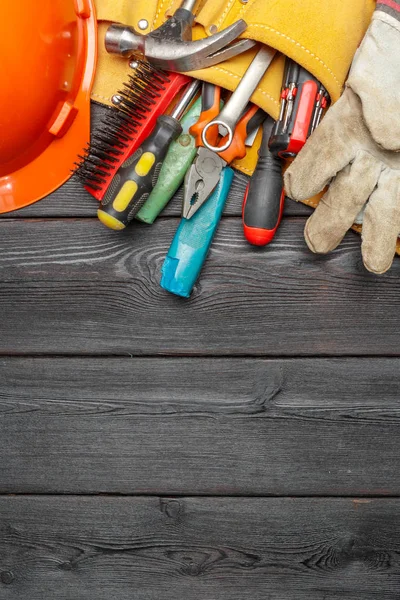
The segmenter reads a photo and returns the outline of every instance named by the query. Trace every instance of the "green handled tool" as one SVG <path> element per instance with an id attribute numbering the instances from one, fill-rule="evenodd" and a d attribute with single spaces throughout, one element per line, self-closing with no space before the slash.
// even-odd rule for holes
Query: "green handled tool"
<path id="1" fill-rule="evenodd" d="M 183 96 L 176 107 L 170 115 L 163 115 L 159 117 L 153 131 L 138 150 L 121 165 L 111 182 L 107 192 L 98 211 L 98 217 L 101 222 L 108 227 L 115 230 L 124 229 L 142 207 L 156 184 L 162 165 L 170 144 L 174 140 L 181 134 L 182 128 L 179 120 L 197 92 L 200 82 L 195 79 L 187 88 Z"/>
<path id="2" fill-rule="evenodd" d="M 148 224 L 152 224 L 174 195 L 182 183 L 186 173 L 193 161 L 197 150 L 194 137 L 189 133 L 189 128 L 198 121 L 201 111 L 202 100 L 199 98 L 181 120 L 182 132 L 178 138 L 170 144 L 168 151 L 163 163 L 157 183 L 144 205 L 135 216 L 135 218 Z"/>

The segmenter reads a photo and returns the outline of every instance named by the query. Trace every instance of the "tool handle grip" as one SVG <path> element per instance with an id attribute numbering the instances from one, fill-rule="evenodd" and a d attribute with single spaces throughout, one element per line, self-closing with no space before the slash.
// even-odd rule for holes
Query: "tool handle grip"
<path id="1" fill-rule="evenodd" d="M 108 227 L 115 230 L 124 229 L 144 204 L 156 183 L 166 154 L 170 143 L 180 135 L 182 128 L 178 121 L 168 116 L 164 115 L 159 117 L 152 133 L 137 151 L 121 165 L 113 179 L 98 211 L 98 216 L 101 222 Z"/>
<path id="2" fill-rule="evenodd" d="M 281 220 L 285 197 L 283 189 L 282 164 L 280 159 L 274 156 L 268 148 L 268 136 L 264 130 L 263 140 L 259 152 L 259 158 L 257 166 L 247 188 L 244 198 L 242 216 L 245 237 L 252 245 L 264 246 L 272 241 Z"/>
<path id="3" fill-rule="evenodd" d="M 222 171 L 218 186 L 205 204 L 189 219 L 182 218 L 170 247 L 162 268 L 161 287 L 174 294 L 184 297 L 189 297 L 198 278 L 209 251 L 215 233 L 221 218 L 224 206 L 229 193 L 234 174 L 232 168 L 226 167 Z"/>
<path id="4" fill-rule="evenodd" d="M 234 160 L 243 158 L 246 154 L 246 138 L 256 129 L 257 129 L 266 118 L 266 113 L 254 104 L 250 104 L 250 108 L 246 112 L 241 118 L 238 123 L 235 130 L 234 136 L 230 145 L 225 151 L 219 152 L 219 156 L 229 164 Z M 221 146 L 224 145 L 226 138 L 221 141 Z"/>
<path id="5" fill-rule="evenodd" d="M 158 180 L 149 197 L 143 206 L 135 216 L 136 219 L 151 225 L 172 198 L 184 180 L 185 175 L 193 161 L 197 152 L 194 139 L 189 133 L 189 128 L 199 119 L 201 108 L 201 99 L 199 98 L 180 121 L 183 129 L 182 134 L 174 141 L 170 145 L 162 166 Z"/>

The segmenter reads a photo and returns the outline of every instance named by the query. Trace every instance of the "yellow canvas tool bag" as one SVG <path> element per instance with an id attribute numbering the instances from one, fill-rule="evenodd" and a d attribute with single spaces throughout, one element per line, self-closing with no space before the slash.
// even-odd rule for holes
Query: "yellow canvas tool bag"
<path id="1" fill-rule="evenodd" d="M 249 25 L 243 37 L 248 37 L 271 46 L 299 63 L 324 84 L 334 102 L 339 98 L 355 52 L 367 29 L 375 6 L 375 0 L 331 0 L 324 2 L 317 0 L 200 0 L 195 8 L 196 22 L 193 32 L 193 39 L 203 38 L 226 27 L 241 17 Z M 104 48 L 104 33 L 111 22 L 119 22 L 132 26 L 138 31 L 144 34 L 161 25 L 181 5 L 181 0 L 95 0 L 99 22 L 99 53 L 97 75 L 92 96 L 93 100 L 109 105 L 112 97 L 132 72 L 127 61 L 118 56 L 108 55 Z M 251 99 L 265 110 L 274 118 L 278 118 L 284 65 L 283 55 L 278 54 Z M 211 82 L 229 90 L 235 89 L 257 50 L 255 49 L 211 68 L 191 73 L 200 79 Z M 244 159 L 235 162 L 233 166 L 250 176 L 256 166 L 260 135 Z M 306 203 L 314 207 L 318 204 L 320 196 L 309 199 Z"/>
<path id="2" fill-rule="evenodd" d="M 326 86 L 333 102 L 339 98 L 354 54 L 368 27 L 375 5 L 375 0 L 332 0 L 322 3 L 318 0 L 201 0 L 195 10 L 197 14 L 193 35 L 195 39 L 204 37 L 222 29 L 241 18 L 249 24 L 244 36 L 267 44 L 293 59 L 309 71 Z M 132 26 L 140 32 L 146 33 L 159 26 L 180 6 L 182 0 L 96 0 L 99 23 L 100 53 L 97 78 L 93 92 L 93 99 L 109 105 L 111 97 L 127 78 L 129 71 L 128 62 L 120 57 L 108 55 L 104 49 L 104 33 L 110 22 L 121 22 Z M 252 97 L 253 101 L 265 110 L 274 118 L 278 118 L 284 63 L 283 56 L 277 56 Z M 230 90 L 234 90 L 257 50 L 252 50 L 240 56 L 210 68 L 192 73 L 196 77 L 216 84 Z M 258 146 L 257 142 L 242 161 L 238 161 L 234 166 L 247 174 L 251 174 L 256 164 Z"/>

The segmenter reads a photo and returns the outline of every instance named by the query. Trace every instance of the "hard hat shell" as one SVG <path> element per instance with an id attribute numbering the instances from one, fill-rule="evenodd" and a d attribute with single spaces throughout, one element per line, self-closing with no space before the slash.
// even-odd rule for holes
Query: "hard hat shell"
<path id="1" fill-rule="evenodd" d="M 0 109 L 0 213 L 23 207 L 36 201 L 53 191 L 68 179 L 77 157 L 89 140 L 90 126 L 90 94 L 95 72 L 97 49 L 96 22 L 94 0 L 34 0 L 2 0 L 2 12 L 0 26 L 0 64 L 1 84 Z"/>

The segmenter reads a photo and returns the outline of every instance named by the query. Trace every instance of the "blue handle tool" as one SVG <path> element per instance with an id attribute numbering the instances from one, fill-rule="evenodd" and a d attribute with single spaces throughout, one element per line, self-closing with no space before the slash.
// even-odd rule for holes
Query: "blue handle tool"
<path id="1" fill-rule="evenodd" d="M 219 183 L 215 190 L 206 203 L 189 219 L 182 218 L 162 267 L 161 287 L 174 294 L 188 298 L 191 293 L 207 256 L 213 238 L 221 218 L 224 206 L 229 193 L 234 174 L 233 170 L 229 166 L 222 169 Z"/>

